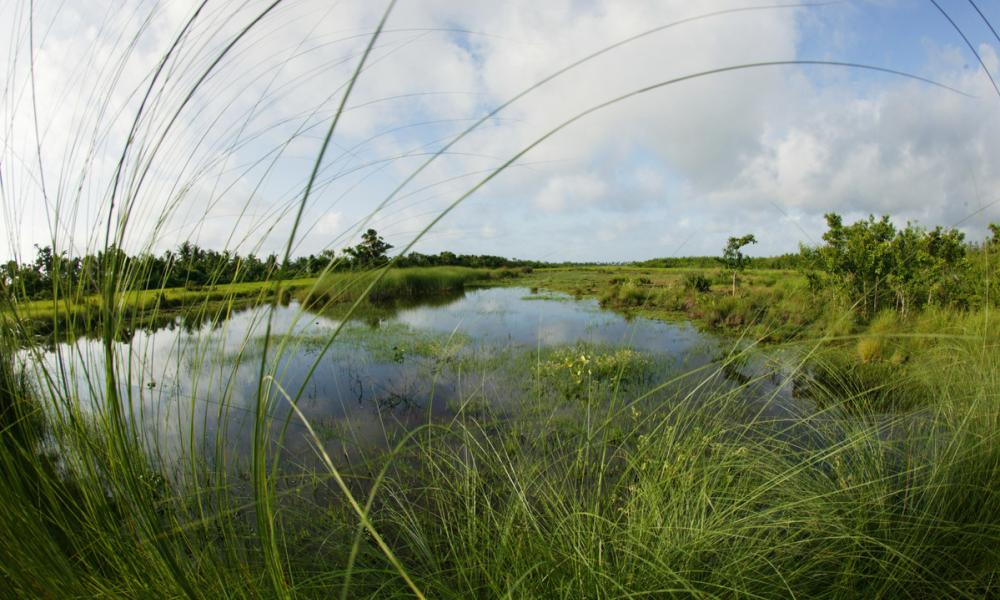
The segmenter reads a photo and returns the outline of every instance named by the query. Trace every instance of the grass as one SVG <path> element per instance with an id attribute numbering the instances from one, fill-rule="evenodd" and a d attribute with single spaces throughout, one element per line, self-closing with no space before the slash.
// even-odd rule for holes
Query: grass
<path id="1" fill-rule="evenodd" d="M 470 285 L 506 283 L 515 272 L 460 269 L 414 269 L 328 275 L 320 279 L 122 294 L 127 277 L 112 263 L 96 299 L 54 289 L 52 302 L 26 302 L 4 289 L 8 311 L 0 325 L 0 478 L 0 586 L 10 597 L 360 598 L 417 597 L 601 598 L 666 597 L 730 598 L 989 597 L 1000 595 L 1000 355 L 996 320 L 985 310 L 926 310 L 903 319 L 889 313 L 862 323 L 833 297 L 815 297 L 802 276 L 758 269 L 741 276 L 739 295 L 729 296 L 727 276 L 714 270 L 635 268 L 548 269 L 522 274 L 516 284 L 596 298 L 609 308 L 661 318 L 689 318 L 708 328 L 743 335 L 715 362 L 689 370 L 629 349 L 579 345 L 468 355 L 462 336 L 411 336 L 390 346 L 340 322 L 310 339 L 277 333 L 276 305 L 296 294 L 306 306 L 347 316 L 365 303 L 375 316 L 408 299 L 447 296 Z M 354 422 L 311 423 L 303 396 L 337 340 L 365 347 L 375 358 L 435 363 L 426 381 L 456 386 L 455 399 L 443 415 L 373 411 L 384 445 L 349 449 Z M 209 316 L 213 332 L 195 331 L 190 346 L 165 349 L 126 344 L 137 327 L 174 309 Z M 117 174 L 108 184 L 108 203 L 125 202 L 123 215 L 108 214 L 106 247 L 127 239 L 129 209 L 164 206 L 139 185 L 119 193 Z M 162 139 L 138 126 L 156 121 L 140 109 L 133 132 L 149 146 L 123 148 L 120 174 L 144 173 Z M 192 383 L 189 394 L 146 386 L 144 368 L 156 352 Z M 269 14 L 267 8 L 199 66 L 189 99 L 248 31 Z M 51 345 L 53 362 L 35 337 L 34 322 L 50 322 L 53 336 L 95 335 L 95 344 Z M 384 22 L 384 16 L 331 114 L 326 147 Z M 221 316 L 243 301 L 260 307 L 256 330 L 234 331 Z M 175 88 L 160 88 L 158 70 L 147 79 L 154 108 L 169 116 Z M 297 227 L 323 162 L 322 151 L 291 210 Z M 545 134 L 471 188 L 437 219 L 559 128 Z M 239 351 L 223 356 L 213 342 L 225 334 L 237 338 Z M 759 342 L 770 342 L 768 367 L 753 368 Z M 184 72 L 183 53 L 165 58 L 171 74 Z M 257 392 L 245 398 L 233 391 L 248 381 Z M 309 460 L 291 450 L 296 443 L 310 445 Z M 174 200 L 170 198 L 160 222 L 169 223 Z M 248 439 L 249 451 L 241 453 L 232 440 Z M 419 166 L 385 203 L 424 169 Z M 144 429 L 150 416 L 166 429 Z M 300 306 L 295 323 L 310 317 Z M 185 49 L 186 28 L 176 41 Z"/>
<path id="2" fill-rule="evenodd" d="M 338 304 L 353 303 L 361 298 L 370 303 L 385 303 L 400 300 L 431 298 L 455 293 L 464 290 L 466 285 L 479 281 L 511 276 L 502 271 L 461 267 L 423 267 L 424 268 L 389 269 L 383 274 L 377 271 L 358 273 L 334 273 L 326 275 L 314 284 L 301 290 L 297 296 L 305 305 L 312 307 L 327 307 Z"/>
<path id="3" fill-rule="evenodd" d="M 996 591 L 1000 502 L 994 483 L 1000 471 L 996 434 L 998 357 L 971 339 L 953 337 L 949 342 L 953 363 L 940 363 L 928 379 L 937 401 L 912 412 L 858 411 L 841 393 L 830 393 L 828 404 L 789 421 L 763 416 L 760 406 L 776 402 L 749 384 L 721 385 L 719 364 L 692 378 L 697 385 L 660 389 L 663 379 L 649 377 L 648 359 L 616 348 L 557 347 L 535 358 L 532 350 L 506 362 L 506 378 L 521 382 L 517 410 L 500 418 L 472 409 L 477 398 L 461 402 L 452 419 L 415 429 L 389 452 L 368 453 L 360 462 L 337 464 L 350 490 L 368 509 L 369 519 L 423 593 L 430 597 L 667 594 L 715 597 L 751 593 L 764 597 L 983 596 Z M 272 595 L 259 574 L 264 558 L 250 513 L 253 495 L 236 476 L 198 469 L 214 486 L 157 472 L 142 461 L 125 465 L 98 422 L 83 429 L 56 421 L 47 434 L 61 441 L 65 472 L 9 467 L 35 480 L 29 488 L 8 487 L 3 523 L 33 532 L 35 541 L 53 540 L 46 561 L 7 543 L 5 575 L 11 590 L 38 595 L 184 594 L 186 584 L 199 596 Z M 286 472 L 275 484 L 273 520 L 291 595 L 326 598 L 347 586 L 349 598 L 406 595 L 408 589 L 344 503 L 327 470 Z M 38 509 L 29 499 L 40 484 L 59 504 Z M 31 450 L 4 454 L 40 467 L 40 439 Z"/>
<path id="4" fill-rule="evenodd" d="M 287 299 L 294 293 L 312 286 L 318 281 L 314 277 L 281 281 L 276 287 L 275 282 L 244 282 L 224 283 L 196 288 L 178 287 L 116 293 L 112 308 L 122 319 L 120 327 L 132 330 L 145 327 L 153 327 L 178 317 L 197 320 L 216 319 L 234 310 L 261 304 L 272 298 Z M 19 300 L 15 297 L 8 297 L 0 314 L 7 327 L 19 329 L 28 336 L 49 337 L 57 334 L 61 341 L 84 335 L 99 335 L 101 318 L 107 303 L 104 297 L 96 295 L 60 296 L 58 300 Z"/>
<path id="5" fill-rule="evenodd" d="M 983 597 L 997 592 L 1000 528 L 998 409 L 1000 330 L 981 313 L 930 309 L 905 319 L 887 312 L 823 344 L 813 331 L 789 345 L 791 361 L 748 372 L 744 350 L 692 371 L 625 348 L 578 345 L 476 354 L 462 336 L 424 335 L 410 330 L 371 335 L 361 326 L 268 346 L 255 338 L 211 368 L 223 376 L 255 361 L 275 361 L 298 346 L 321 350 L 334 336 L 379 360 L 423 364 L 422 377 L 465 380 L 447 415 L 402 428 L 384 424 L 387 446 L 358 446 L 324 464 L 287 458 L 258 481 L 245 459 L 224 453 L 224 436 L 209 441 L 218 462 L 205 462 L 196 447 L 180 461 L 147 451 L 128 417 L 118 425 L 113 412 L 87 410 L 59 386 L 57 372 L 29 385 L 12 361 L 3 369 L 6 437 L 0 460 L 7 481 L 2 516 L 4 582 L 14 594 L 47 597 L 135 595 L 349 597 L 407 596 L 414 586 L 428 597 L 640 595 L 798 597 Z M 726 323 L 742 305 L 714 286 L 704 293 L 685 286 L 686 270 L 592 268 L 525 273 L 515 284 L 605 297 L 605 303 L 640 313 L 670 290 L 703 296 L 692 308 L 721 315 L 701 324 Z M 507 276 L 464 269 L 389 270 L 366 301 L 375 307 L 417 296 L 434 297 L 476 282 L 507 283 Z M 300 281 L 299 292 L 334 307 L 350 305 L 374 279 L 374 274 L 335 274 L 318 281 Z M 743 295 L 786 294 L 802 289 L 793 275 L 771 271 L 743 277 Z M 297 427 L 279 435 L 302 435 L 330 453 L 351 443 L 350 422 L 317 423 L 314 438 Z M 265 443 L 276 443 L 284 418 L 276 411 Z M 271 554 L 278 558 L 279 584 L 266 575 Z M 267 511 L 268 536 L 261 535 L 260 510 Z M 261 294 L 260 285 L 228 290 Z"/>
<path id="6" fill-rule="evenodd" d="M 735 297 L 731 295 L 731 279 L 720 269 L 613 267 L 537 269 L 519 280 L 517 285 L 531 286 L 599 300 L 603 307 L 661 320 L 688 320 L 702 327 L 721 333 L 733 333 L 773 343 L 821 337 L 825 335 L 846 335 L 862 332 L 867 324 L 858 321 L 846 305 L 829 290 L 815 292 L 809 289 L 806 277 L 795 271 L 768 269 L 753 270 L 741 274 L 739 291 Z"/>

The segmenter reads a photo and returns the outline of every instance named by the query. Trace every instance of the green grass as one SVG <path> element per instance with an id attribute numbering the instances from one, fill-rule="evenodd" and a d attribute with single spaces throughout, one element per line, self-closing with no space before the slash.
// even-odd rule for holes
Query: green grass
<path id="1" fill-rule="evenodd" d="M 737 296 L 732 296 L 730 276 L 718 269 L 619 267 L 537 269 L 516 284 L 564 292 L 575 296 L 597 298 L 604 307 L 660 320 L 688 320 L 702 327 L 718 332 L 747 336 L 773 343 L 862 332 L 864 327 L 831 290 L 811 291 L 804 276 L 796 271 L 757 269 L 740 274 Z M 711 282 L 707 291 L 697 291 L 690 282 L 699 276 Z"/>
<path id="2" fill-rule="evenodd" d="M 400 300 L 430 298 L 462 291 L 466 285 L 479 281 L 502 278 L 506 276 L 500 271 L 459 267 L 426 267 L 422 268 L 388 269 L 383 275 L 379 270 L 360 273 L 332 273 L 323 277 L 313 285 L 301 290 L 296 296 L 309 307 L 325 307 L 338 304 L 351 303 L 361 299 L 369 303 L 384 303 Z"/>
<path id="3" fill-rule="evenodd" d="M 391 436 L 392 450 L 368 449 L 352 460 L 331 460 L 328 467 L 270 471 L 254 490 L 252 471 L 238 460 L 214 468 L 194 457 L 190 464 L 160 461 L 139 446 L 114 412 L 87 413 L 57 387 L 28 387 L 12 362 L 3 370 L 5 440 L 0 465 L 9 484 L 2 493 L 3 574 L 9 589 L 20 595 L 68 597 L 156 595 L 328 597 L 346 590 L 347 597 L 406 596 L 411 590 L 381 546 L 385 546 L 416 587 L 428 597 L 669 595 L 711 597 L 754 594 L 760 597 L 979 597 L 997 592 L 1000 528 L 999 351 L 1000 328 L 983 313 L 929 310 L 907 319 L 885 312 L 856 332 L 822 343 L 810 336 L 789 346 L 796 375 L 787 381 L 801 396 L 794 420 L 775 421 L 763 407 L 780 401 L 757 385 L 767 372 L 732 382 L 726 370 L 745 361 L 738 354 L 694 373 L 629 350 L 582 345 L 480 356 L 459 353 L 468 340 L 403 331 L 366 337 L 363 326 L 345 330 L 338 339 L 364 347 L 378 360 L 429 360 L 428 378 L 443 364 L 473 380 L 491 375 L 509 383 L 491 394 L 473 386 L 450 407 L 455 417 Z M 536 271 L 515 284 L 589 293 L 612 289 L 623 304 L 683 286 L 684 270 L 595 269 Z M 371 305 L 447 292 L 476 281 L 506 282 L 487 272 L 459 269 L 388 270 Z M 298 284 L 338 306 L 357 300 L 376 275 L 344 273 Z M 793 276 L 773 272 L 744 282 L 743 294 L 783 294 L 800 289 Z M 337 447 L 352 435 L 335 424 L 318 428 L 316 444 Z M 740 301 L 712 289 L 701 304 L 731 315 Z M 219 369 L 263 358 L 261 343 L 249 343 Z M 271 553 L 280 560 L 281 584 L 264 576 Z M 329 330 L 314 340 L 287 340 L 320 348 L 335 334 Z M 268 510 L 269 537 L 261 538 L 259 511 Z M 342 499 L 349 490 L 366 522 Z M 260 293 L 263 287 L 243 285 L 226 291 Z M 177 290 L 173 297 L 205 298 L 203 293 Z"/>
<path id="4" fill-rule="evenodd" d="M 337 465 L 353 494 L 368 508 L 369 521 L 427 597 L 645 595 L 804 597 L 980 597 L 996 591 L 1000 521 L 1000 452 L 996 433 L 998 365 L 996 348 L 984 353 L 970 322 L 958 326 L 948 343 L 952 359 L 927 376 L 935 403 L 880 419 L 831 394 L 829 403 L 791 423 L 772 421 L 744 403 L 755 393 L 751 385 L 665 388 L 647 378 L 644 359 L 613 349 L 570 347 L 510 359 L 507 377 L 522 383 L 517 411 L 496 419 L 472 396 L 450 422 L 434 424 L 400 440 L 394 453 L 371 453 L 360 463 Z M 48 428 L 69 460 L 63 474 L 45 466 L 39 440 L 32 446 L 6 445 L 3 463 L 25 481 L 4 488 L 5 578 L 16 593 L 56 597 L 136 594 L 183 595 L 187 586 L 199 597 L 274 595 L 259 573 L 266 559 L 250 515 L 252 496 L 239 479 L 199 467 L 197 478 L 162 475 L 113 440 L 113 430 L 99 420 L 84 428 L 58 419 Z M 342 499 L 327 470 L 287 473 L 273 483 L 273 521 L 288 593 L 303 597 L 330 597 L 349 584 L 348 597 L 407 596 L 407 588 Z M 718 367 L 689 377 L 709 383 Z M 51 505 L 30 501 L 40 489 Z M 22 547 L 28 531 L 34 552 Z"/>
<path id="5" fill-rule="evenodd" d="M 234 310 L 262 304 L 274 298 L 287 300 L 291 295 L 315 285 L 317 278 L 303 278 L 277 282 L 247 282 L 223 283 L 195 288 L 166 288 L 116 293 L 111 308 L 119 317 L 117 328 L 132 330 L 145 327 L 153 327 L 178 317 L 199 320 L 220 318 Z M 56 335 L 63 341 L 86 335 L 99 335 L 102 316 L 107 302 L 99 295 L 60 295 L 58 300 L 20 300 L 9 296 L 0 309 L 0 317 L 9 328 L 22 330 L 22 335 L 49 337 Z"/>
<path id="6" fill-rule="evenodd" d="M 429 378 L 446 367 L 472 382 L 449 408 L 454 416 L 405 431 L 386 429 L 390 449 L 368 448 L 306 468 L 270 468 L 261 477 L 236 456 L 212 466 L 195 455 L 177 462 L 149 453 L 120 412 L 86 410 L 58 386 L 27 385 L 12 362 L 2 370 L 5 439 L 0 464 L 6 482 L 0 519 L 4 584 L 16 595 L 46 597 L 140 596 L 245 597 L 388 597 L 412 593 L 399 570 L 427 597 L 745 596 L 772 597 L 982 597 L 998 592 L 1000 521 L 1000 443 L 995 425 L 1000 417 L 1000 328 L 983 313 L 930 309 L 906 319 L 887 312 L 842 338 L 807 338 L 786 345 L 790 362 L 773 364 L 799 396 L 793 419 L 775 420 L 767 408 L 785 402 L 761 385 L 769 371 L 734 380 L 726 374 L 747 362 L 740 351 L 700 370 L 656 363 L 655 358 L 626 349 L 585 345 L 480 354 L 461 353 L 468 339 L 403 330 L 366 335 L 364 326 L 345 329 L 336 339 L 363 347 L 378 360 L 425 361 Z M 526 275 L 515 283 L 548 289 L 615 287 L 622 299 L 683 285 L 684 272 L 601 268 Z M 389 270 L 373 306 L 450 290 L 477 281 L 506 282 L 480 270 Z M 337 274 L 309 284 L 341 306 L 361 298 L 352 291 L 372 283 L 374 274 Z M 215 367 L 221 371 L 265 359 L 266 344 L 255 338 Z M 315 425 L 316 446 L 335 451 L 354 435 L 337 422 Z M 743 280 L 747 294 L 796 290 L 797 281 L 778 273 L 759 283 Z M 311 339 L 277 339 L 271 348 L 324 347 L 336 333 L 330 329 Z M 490 377 L 508 383 L 492 390 L 474 384 Z M 733 298 L 707 292 L 719 311 Z"/>
<path id="7" fill-rule="evenodd" d="M 120 294 L 116 297 L 116 310 L 150 311 L 157 308 L 166 309 L 191 307 L 206 303 L 225 302 L 233 300 L 265 300 L 274 284 L 268 281 L 254 282 L 222 283 L 194 288 L 177 287 L 127 292 Z M 90 295 L 79 298 L 64 298 L 56 302 L 49 300 L 34 300 L 17 303 L 15 307 L 19 317 L 23 319 L 51 319 L 55 314 L 97 312 L 103 308 L 104 302 L 100 295 Z M 316 278 L 301 278 L 281 281 L 281 287 L 290 291 L 295 291 L 312 286 L 316 282 Z"/>

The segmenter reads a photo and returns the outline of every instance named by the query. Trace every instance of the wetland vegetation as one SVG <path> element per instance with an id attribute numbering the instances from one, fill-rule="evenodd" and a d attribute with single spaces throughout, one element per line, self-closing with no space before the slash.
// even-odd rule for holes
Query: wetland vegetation
<path id="1" fill-rule="evenodd" d="M 293 290 L 276 309 L 260 283 L 253 302 L 240 309 L 233 289 L 187 290 L 190 310 L 221 294 L 230 309 L 187 324 L 176 314 L 154 326 L 137 311 L 130 318 L 149 324 L 117 342 L 120 372 L 136 373 L 119 384 L 125 411 L 110 412 L 100 380 L 101 336 L 59 342 L 43 353 L 28 347 L 6 369 L 7 469 L 22 479 L 6 490 L 9 528 L 29 527 L 57 558 L 41 564 L 36 554 L 8 554 L 7 583 L 26 592 L 109 593 L 139 585 L 206 596 L 284 586 L 301 596 L 406 594 L 411 591 L 399 568 L 424 595 L 548 595 L 555 588 L 577 596 L 609 584 L 681 595 L 722 595 L 751 587 L 760 596 L 892 596 L 915 593 L 982 595 L 994 586 L 1000 507 L 994 484 L 1000 465 L 996 433 L 999 330 L 980 301 L 865 314 L 832 280 L 818 290 L 805 272 L 752 268 L 740 274 L 736 297 L 729 272 L 713 269 L 595 265 L 499 271 L 446 267 L 338 273 L 271 287 Z M 259 364 L 270 364 L 282 383 L 269 390 L 263 417 L 255 409 Z M 267 561 L 274 550 L 283 558 L 279 568 L 295 582 L 268 581 Z M 988 265 L 994 244 L 970 247 L 968 260 Z M 252 464 L 262 446 L 269 449 L 266 477 Z M 261 546 L 261 527 L 271 528 L 278 550 Z M 73 399 L 42 410 L 44 397 Z M 22 371 L 30 359 L 43 370 Z"/>
<path id="2" fill-rule="evenodd" d="M 734 230 L 719 256 L 669 257 L 618 263 L 557 263 L 445 251 L 425 255 L 413 247 L 441 218 L 558 128 L 490 172 L 397 249 L 364 220 L 350 226 L 361 240 L 342 249 L 297 254 L 300 226 L 330 140 L 394 5 L 349 61 L 355 67 L 341 91 L 313 171 L 291 203 L 265 218 L 265 230 L 291 219 L 283 253 L 204 248 L 191 241 L 154 253 L 172 204 L 157 217 L 148 241 L 130 239 L 132 209 L 158 205 L 141 184 L 161 140 L 140 105 L 106 198 L 112 207 L 103 244 L 93 238 L 77 255 L 54 241 L 29 261 L 11 260 L 0 268 L 0 596 L 41 598 L 661 598 L 989 598 L 1000 592 L 1000 226 L 985 240 L 966 240 L 960 231 L 871 216 L 849 223 L 831 211 L 821 241 L 773 258 L 742 254 L 765 235 Z M 256 20 L 232 37 L 189 92 L 192 97 Z M 152 111 L 171 98 L 157 68 L 148 78 Z M 170 49 L 160 66 L 175 77 Z M 186 49 L 187 27 L 175 39 Z"/>

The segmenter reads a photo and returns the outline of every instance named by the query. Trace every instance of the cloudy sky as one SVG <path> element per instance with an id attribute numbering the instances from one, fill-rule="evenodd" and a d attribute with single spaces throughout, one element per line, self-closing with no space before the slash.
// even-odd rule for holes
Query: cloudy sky
<path id="1" fill-rule="evenodd" d="M 427 252 L 446 250 L 549 260 L 620 261 L 662 256 L 717 254 L 729 235 L 756 234 L 755 255 L 782 253 L 821 239 L 824 213 L 835 210 L 851 220 L 874 212 L 929 225 L 959 226 L 972 240 L 985 237 L 985 224 L 1000 219 L 1000 99 L 987 72 L 1000 81 L 1000 42 L 983 17 L 1000 29 L 1000 5 L 992 0 L 936 0 L 969 40 L 964 39 L 931 0 L 852 0 L 816 5 L 748 0 L 398 0 L 345 103 L 347 85 L 387 5 L 382 0 L 247 2 L 178 0 L 165 2 L 52 3 L 15 0 L 0 5 L 9 36 L 1 48 L 4 87 L 0 101 L 3 255 L 26 257 L 37 242 L 76 253 L 102 246 L 108 233 L 132 251 L 161 250 L 187 240 L 243 253 L 283 251 L 328 129 L 341 103 L 344 109 L 319 170 L 294 241 L 295 255 L 350 245 L 362 227 L 375 227 L 391 244 Z M 521 156 L 416 239 L 445 209 L 530 146 Z M 850 62 L 907 73 L 935 83 L 857 67 L 792 63 L 788 61 Z M 514 101 L 449 147 L 458 135 L 514 97 Z M 625 41 L 563 73 L 565 66 Z"/>

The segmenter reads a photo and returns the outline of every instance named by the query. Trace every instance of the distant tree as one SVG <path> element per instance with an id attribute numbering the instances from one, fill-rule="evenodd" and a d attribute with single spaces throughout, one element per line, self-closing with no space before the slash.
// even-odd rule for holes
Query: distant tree
<path id="1" fill-rule="evenodd" d="M 737 273 L 745 269 L 750 262 L 750 258 L 742 253 L 742 248 L 750 244 L 756 244 L 757 242 L 753 234 L 749 234 L 741 237 L 730 237 L 719 261 L 732 271 L 732 294 L 735 298 L 736 292 L 736 283 Z"/>
<path id="2" fill-rule="evenodd" d="M 1000 248 L 1000 224 L 996 223 L 990 223 L 988 227 L 992 235 L 991 239 L 988 241 L 989 245 L 995 248 Z"/>
<path id="3" fill-rule="evenodd" d="M 274 278 L 276 275 L 279 263 L 277 255 L 271 252 L 266 258 L 264 262 L 264 278 Z"/>
<path id="4" fill-rule="evenodd" d="M 37 254 L 35 261 L 35 267 L 46 282 L 52 279 L 54 273 L 56 260 L 52 248 L 49 246 L 40 247 L 35 243 Z"/>
<path id="5" fill-rule="evenodd" d="M 387 261 L 387 253 L 393 246 L 384 241 L 374 229 L 368 229 L 362 236 L 362 242 L 353 247 L 345 249 L 345 253 L 349 255 L 356 266 L 365 267 L 375 266 L 383 263 Z"/>

